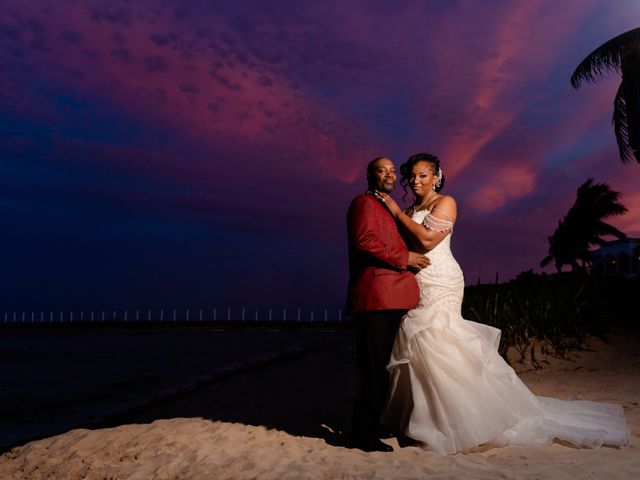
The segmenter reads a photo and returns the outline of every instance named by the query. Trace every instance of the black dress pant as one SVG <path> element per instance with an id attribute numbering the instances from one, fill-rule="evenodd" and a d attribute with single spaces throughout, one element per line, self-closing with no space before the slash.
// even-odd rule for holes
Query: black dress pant
<path id="1" fill-rule="evenodd" d="M 356 372 L 353 435 L 354 439 L 367 440 L 379 438 L 382 431 L 380 417 L 386 404 L 389 388 L 389 375 L 386 368 L 390 358 L 394 340 L 402 318 L 407 310 L 384 310 L 361 313 L 354 315 L 357 323 L 356 342 Z"/>

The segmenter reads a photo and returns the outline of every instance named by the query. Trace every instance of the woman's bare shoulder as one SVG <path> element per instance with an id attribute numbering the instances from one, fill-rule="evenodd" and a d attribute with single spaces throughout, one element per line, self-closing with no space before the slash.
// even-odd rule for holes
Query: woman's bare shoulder
<path id="1" fill-rule="evenodd" d="M 431 209 L 431 213 L 437 216 L 439 216 L 438 214 L 449 220 L 454 221 L 456 217 L 457 213 L 457 205 L 455 200 L 452 196 L 446 195 L 442 195 L 434 202 Z"/>
<path id="2" fill-rule="evenodd" d="M 447 210 L 451 209 L 456 210 L 457 204 L 453 196 L 446 195 L 441 195 L 432 203 L 432 211 L 435 209 L 447 209 Z"/>

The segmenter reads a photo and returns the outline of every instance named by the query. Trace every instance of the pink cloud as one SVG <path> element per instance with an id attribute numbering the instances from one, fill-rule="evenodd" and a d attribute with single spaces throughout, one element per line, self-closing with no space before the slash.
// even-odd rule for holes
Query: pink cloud
<path id="1" fill-rule="evenodd" d="M 535 188 L 536 176 L 530 165 L 522 164 L 507 164 L 492 171 L 490 184 L 485 185 L 476 191 L 471 198 L 471 203 L 474 209 L 480 212 L 489 212 L 497 209 L 501 207 L 511 200 L 528 194 Z"/>
<path id="2" fill-rule="evenodd" d="M 640 193 L 633 193 L 623 197 L 622 202 L 629 210 L 627 213 L 618 219 L 612 220 L 611 223 L 615 225 L 630 236 L 640 237 Z"/>

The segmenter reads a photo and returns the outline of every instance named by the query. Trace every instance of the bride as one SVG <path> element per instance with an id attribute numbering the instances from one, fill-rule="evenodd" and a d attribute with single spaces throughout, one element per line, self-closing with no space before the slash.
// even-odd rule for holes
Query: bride
<path id="1" fill-rule="evenodd" d="M 432 264 L 416 274 L 420 290 L 420 304 L 404 316 L 396 337 L 389 365 L 391 385 L 389 398 L 382 420 L 384 425 L 417 441 L 424 449 L 444 454 L 466 451 L 481 444 L 504 445 L 540 445 L 558 439 L 580 447 L 623 446 L 629 442 L 629 429 L 625 422 L 621 406 L 580 400 L 562 400 L 534 395 L 498 353 L 500 329 L 462 319 L 461 312 L 464 285 L 463 274 L 450 249 L 450 241 L 457 214 L 456 202 L 453 198 L 439 193 L 445 182 L 438 157 L 423 153 L 412 156 L 401 168 L 402 184 L 410 186 L 415 196 L 414 205 L 404 212 L 388 194 L 380 192 L 379 197 L 395 217 L 408 242 L 425 251 Z"/>

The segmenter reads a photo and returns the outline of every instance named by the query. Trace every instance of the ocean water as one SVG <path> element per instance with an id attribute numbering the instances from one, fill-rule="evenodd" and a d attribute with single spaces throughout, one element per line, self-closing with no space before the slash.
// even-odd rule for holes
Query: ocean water
<path id="1" fill-rule="evenodd" d="M 278 331 L 256 330 L 231 331 L 203 327 L 179 328 L 63 328 L 0 329 L 0 360 L 3 371 L 0 382 L 0 446 L 3 450 L 33 439 L 63 433 L 73 428 L 94 426 L 114 415 L 189 391 L 227 375 L 312 351 L 349 346 L 351 332 L 347 330 L 282 330 Z"/>

